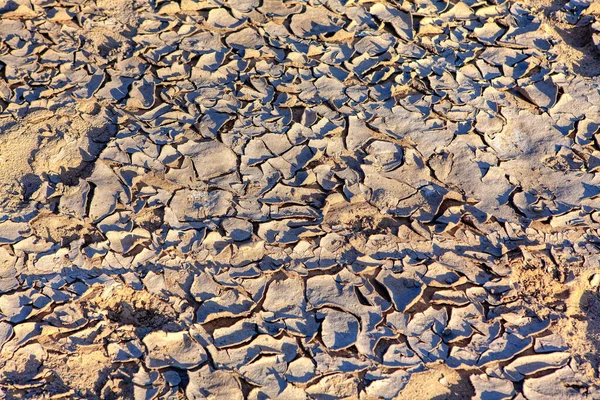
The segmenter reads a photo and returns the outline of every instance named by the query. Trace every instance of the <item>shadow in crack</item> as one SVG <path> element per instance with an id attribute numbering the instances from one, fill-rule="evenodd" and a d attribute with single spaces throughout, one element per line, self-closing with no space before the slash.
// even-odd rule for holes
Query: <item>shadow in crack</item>
<path id="1" fill-rule="evenodd" d="M 32 173 L 28 173 L 23 176 L 20 181 L 23 188 L 23 202 L 29 201 L 30 197 L 38 190 L 42 183 L 42 181 L 38 175 Z"/>

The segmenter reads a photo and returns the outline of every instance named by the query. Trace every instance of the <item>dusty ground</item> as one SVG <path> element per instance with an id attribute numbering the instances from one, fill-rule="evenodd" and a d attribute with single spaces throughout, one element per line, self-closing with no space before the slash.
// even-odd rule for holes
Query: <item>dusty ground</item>
<path id="1" fill-rule="evenodd" d="M 0 0 L 0 398 L 205 399 L 568 399 L 599 398 L 600 300 L 600 179 L 600 3 L 593 1 L 521 0 L 368 2 L 250 0 L 206 1 L 68 0 Z"/>

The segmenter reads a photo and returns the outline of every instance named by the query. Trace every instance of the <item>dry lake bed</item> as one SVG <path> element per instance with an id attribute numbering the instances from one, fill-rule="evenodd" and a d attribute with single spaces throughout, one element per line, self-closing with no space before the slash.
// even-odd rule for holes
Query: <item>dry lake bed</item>
<path id="1" fill-rule="evenodd" d="M 485 400 L 600 399 L 600 1 L 590 0 L 297 0 L 57 0 L 0 0 L 0 399 L 315 399 L 480 399 Z"/>

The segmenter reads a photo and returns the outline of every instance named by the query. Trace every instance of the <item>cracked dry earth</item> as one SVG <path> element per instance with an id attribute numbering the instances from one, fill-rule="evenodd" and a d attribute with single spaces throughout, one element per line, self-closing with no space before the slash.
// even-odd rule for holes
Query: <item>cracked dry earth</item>
<path id="1" fill-rule="evenodd" d="M 132 0 L 0 0 L 0 398 L 205 399 L 599 399 L 600 295 L 600 3 L 588 0 L 411 0 L 399 1 L 289 0 L 160 1 Z"/>

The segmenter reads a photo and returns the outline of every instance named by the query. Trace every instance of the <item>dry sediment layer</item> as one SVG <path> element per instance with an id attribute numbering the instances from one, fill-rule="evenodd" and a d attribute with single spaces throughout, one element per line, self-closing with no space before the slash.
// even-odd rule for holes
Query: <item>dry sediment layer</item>
<path id="1" fill-rule="evenodd" d="M 462 1 L 418 0 L 387 2 L 241 0 L 209 1 L 9 0 L 0 3 L 0 391 L 7 398 L 203 398 L 360 399 L 393 398 L 573 399 L 598 397 L 600 195 L 600 72 L 598 4 L 588 1 Z"/>

